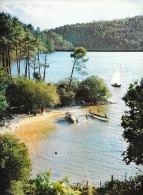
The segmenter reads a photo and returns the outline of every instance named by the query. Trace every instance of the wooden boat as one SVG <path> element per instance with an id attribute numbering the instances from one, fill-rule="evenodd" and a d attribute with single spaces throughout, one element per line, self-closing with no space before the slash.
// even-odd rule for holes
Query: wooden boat
<path id="1" fill-rule="evenodd" d="M 115 73 L 112 79 L 111 84 L 113 87 L 121 87 L 120 74 L 120 69 L 118 69 Z"/>
<path id="2" fill-rule="evenodd" d="M 65 118 L 70 120 L 71 122 L 75 123 L 76 122 L 76 118 L 70 113 L 72 112 L 66 112 L 66 117 Z"/>
<path id="3" fill-rule="evenodd" d="M 109 121 L 109 119 L 105 114 L 105 116 L 97 114 L 90 112 L 89 111 L 89 116 L 90 116 L 97 119 L 104 121 Z"/>

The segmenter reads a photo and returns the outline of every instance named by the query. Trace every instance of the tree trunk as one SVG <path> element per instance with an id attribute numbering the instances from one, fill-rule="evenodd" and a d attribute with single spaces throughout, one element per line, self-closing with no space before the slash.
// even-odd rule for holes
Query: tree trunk
<path id="1" fill-rule="evenodd" d="M 39 54 L 40 54 L 38 50 L 38 60 L 39 71 L 39 75 L 41 78 L 41 74 L 40 61 L 40 55 Z"/>
<path id="2" fill-rule="evenodd" d="M 8 71 L 11 76 L 11 62 L 10 49 L 8 51 L 9 60 L 8 61 Z"/>
<path id="3" fill-rule="evenodd" d="M 17 68 L 17 73 L 19 76 L 19 68 L 18 55 L 17 46 L 17 42 L 16 45 L 16 56 Z"/>
<path id="4" fill-rule="evenodd" d="M 36 56 L 34 59 L 34 65 L 33 70 L 34 68 L 33 73 L 33 80 L 36 78 L 34 78 L 36 67 Z"/>
<path id="5" fill-rule="evenodd" d="M 72 69 L 72 70 L 70 78 L 69 87 L 69 92 L 71 88 L 71 86 L 72 78 L 74 70 L 74 66 L 75 66 L 77 59 L 75 59 Z"/>
<path id="6" fill-rule="evenodd" d="M 47 64 L 47 55 L 45 53 L 45 63 L 44 70 L 43 81 L 45 81 L 45 77 Z"/>
<path id="7" fill-rule="evenodd" d="M 20 61 L 21 61 L 19 57 L 18 61 L 18 65 L 19 71 L 18 69 L 19 75 L 21 71 L 20 66 Z"/>
<path id="8" fill-rule="evenodd" d="M 25 76 L 27 79 L 27 59 L 26 57 L 26 61 L 25 72 Z"/>

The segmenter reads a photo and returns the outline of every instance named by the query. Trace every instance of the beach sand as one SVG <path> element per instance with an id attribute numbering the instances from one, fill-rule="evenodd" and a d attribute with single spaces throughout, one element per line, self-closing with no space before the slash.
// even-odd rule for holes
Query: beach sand
<path id="1" fill-rule="evenodd" d="M 62 108 L 50 109 L 45 110 L 46 115 L 38 114 L 35 117 L 33 114 L 29 115 L 24 114 L 22 115 L 18 115 L 13 119 L 9 121 L 6 122 L 6 126 L 0 128 L 0 133 L 4 133 L 7 132 L 11 133 L 17 137 L 20 141 L 20 142 L 25 143 L 29 151 L 30 152 L 37 149 L 40 149 L 40 145 L 41 145 L 43 140 L 49 135 L 49 131 L 54 130 L 56 126 L 56 119 L 59 118 L 64 118 L 67 111 L 70 111 L 73 115 L 79 113 L 79 111 L 83 111 L 85 114 L 88 113 L 88 112 L 90 108 L 96 113 L 97 109 L 97 106 L 91 106 L 83 108 L 84 107 L 77 106 L 75 107 L 66 107 Z M 99 109 L 102 110 L 102 107 Z"/>
<path id="2" fill-rule="evenodd" d="M 72 112 L 73 114 L 77 112 L 81 107 L 77 106 L 79 107 L 74 107 L 68 108 L 70 107 L 52 109 L 45 111 L 46 115 L 38 114 L 35 117 L 33 114 L 29 115 L 24 114 L 22 115 L 18 115 L 13 119 L 8 121 L 8 119 L 5 124 L 5 126 L 1 127 L 0 128 L 0 133 L 4 133 L 7 132 L 12 134 L 16 136 L 20 141 L 20 142 L 25 143 L 27 147 L 30 152 L 34 149 L 40 147 L 40 144 L 44 138 L 45 139 L 47 135 L 48 137 L 49 131 L 50 131 L 55 129 L 56 123 L 57 122 L 55 122 L 57 118 L 63 118 L 65 117 L 65 113 L 68 111 Z"/>
<path id="3" fill-rule="evenodd" d="M 90 108 L 96 113 L 97 112 L 97 108 L 99 107 L 102 113 L 102 107 L 98 106 L 93 106 L 83 107 L 85 108 L 78 106 L 74 106 L 76 107 L 67 107 L 52 109 L 47 109 L 46 114 L 44 117 L 42 114 L 37 114 L 35 117 L 33 114 L 29 115 L 24 114 L 18 115 L 15 117 L 16 118 L 8 121 L 7 119 L 5 126 L 1 127 L 0 128 L 0 133 L 10 132 L 13 133 L 17 132 L 18 130 L 22 128 L 22 129 L 28 127 L 28 129 L 38 128 L 40 131 L 46 125 L 47 127 L 47 123 L 59 117 L 65 117 L 65 113 L 68 111 L 72 112 L 72 114 L 76 113 L 81 109 L 85 111 L 85 113 L 89 113 L 88 112 Z"/>

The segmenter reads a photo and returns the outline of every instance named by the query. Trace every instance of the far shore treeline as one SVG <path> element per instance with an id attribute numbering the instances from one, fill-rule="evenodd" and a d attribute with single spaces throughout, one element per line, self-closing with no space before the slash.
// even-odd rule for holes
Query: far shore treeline
<path id="1" fill-rule="evenodd" d="M 55 28 L 56 29 L 46 30 L 47 34 L 47 36 L 51 36 L 55 33 L 61 36 L 65 39 L 71 42 L 74 46 L 75 47 L 81 46 L 85 47 L 89 51 L 122 51 L 143 50 L 143 15 L 139 16 L 136 16 L 131 18 L 117 19 L 112 20 L 108 21 L 95 21 L 87 23 L 83 23 L 81 24 L 79 23 L 71 25 L 67 25 Z M 57 48 L 60 49 L 62 48 Z"/>

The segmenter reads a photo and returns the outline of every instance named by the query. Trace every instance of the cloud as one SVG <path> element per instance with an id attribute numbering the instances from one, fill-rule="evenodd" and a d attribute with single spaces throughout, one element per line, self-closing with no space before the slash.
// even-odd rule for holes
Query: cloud
<path id="1" fill-rule="evenodd" d="M 11 13 L 11 10 L 8 6 L 4 5 L 1 1 L 0 3 L 0 11 L 2 12 Z"/>
<path id="2" fill-rule="evenodd" d="M 24 23 L 28 24 L 31 23 L 35 28 L 39 26 L 42 29 L 46 29 L 53 28 L 69 24 L 92 22 L 94 20 L 108 20 L 120 18 L 131 17 L 137 15 L 143 15 L 143 5 L 142 0 L 85 0 L 30 0 L 5 0 L 1 0 L 1 4 L 0 11 L 8 12 L 13 16 L 15 16 Z"/>

